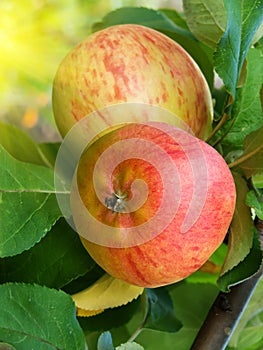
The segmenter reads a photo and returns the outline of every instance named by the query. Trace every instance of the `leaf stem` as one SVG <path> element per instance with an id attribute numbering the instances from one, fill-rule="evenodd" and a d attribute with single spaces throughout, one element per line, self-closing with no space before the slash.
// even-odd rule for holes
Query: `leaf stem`
<path id="1" fill-rule="evenodd" d="M 135 331 L 128 340 L 127 342 L 133 342 L 139 335 L 143 329 L 150 315 L 151 311 L 151 302 L 148 296 L 146 294 L 146 309 L 145 314 L 143 320 L 136 330 Z"/>
<path id="2" fill-rule="evenodd" d="M 225 112 L 223 116 L 220 120 L 216 126 L 212 131 L 210 135 L 209 135 L 205 141 L 207 142 L 211 140 L 213 137 L 218 131 L 227 120 L 228 120 L 229 117 Z"/>
<path id="3" fill-rule="evenodd" d="M 10 328 L 0 326 L 0 330 L 5 332 L 8 333 L 8 332 L 12 334 L 13 333 L 18 335 L 16 336 L 23 336 L 23 338 L 31 338 L 34 340 L 38 341 L 39 343 L 43 343 L 48 345 L 48 348 L 53 348 L 56 350 L 62 350 L 64 349 L 57 346 L 47 339 L 45 339 L 39 336 L 36 336 L 27 332 L 14 329 L 10 330 Z M 11 338 L 11 335 L 10 336 Z"/>
<path id="4" fill-rule="evenodd" d="M 245 154 L 234 161 L 228 164 L 229 168 L 232 168 L 242 163 L 257 153 L 263 148 L 263 144 L 260 145 L 260 146 L 256 148 L 252 151 L 246 154 Z"/>
<path id="5" fill-rule="evenodd" d="M 218 145 L 227 135 L 230 131 L 234 124 L 235 120 L 235 118 L 233 118 L 231 122 L 231 123 L 228 128 L 223 135 L 216 140 L 212 145 L 212 147 L 214 147 Z"/>

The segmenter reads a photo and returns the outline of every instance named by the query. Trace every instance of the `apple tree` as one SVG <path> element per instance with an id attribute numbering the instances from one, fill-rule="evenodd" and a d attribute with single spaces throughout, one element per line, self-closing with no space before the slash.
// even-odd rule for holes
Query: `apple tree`
<path id="1" fill-rule="evenodd" d="M 162 9 L 156 10 L 140 7 L 124 7 L 109 13 L 91 28 L 94 33 L 109 27 L 122 24 L 135 24 L 151 28 L 165 35 L 183 47 L 198 65 L 204 76 L 213 100 L 213 126 L 204 141 L 216 150 L 222 157 L 230 170 L 235 183 L 236 199 L 233 217 L 223 242 L 198 270 L 178 282 L 156 288 L 135 286 L 107 274 L 86 251 L 78 234 L 68 222 L 57 201 L 58 189 L 54 184 L 55 168 L 61 142 L 36 142 L 23 131 L 13 125 L 0 121 L 0 349 L 88 349 L 107 350 L 176 348 L 181 350 L 198 349 L 258 350 L 263 348 L 262 274 L 263 210 L 263 85 L 262 34 L 263 0 L 226 1 L 205 0 L 199 1 L 183 0 L 184 12 L 180 13 L 173 9 Z M 120 197 L 116 197 L 107 204 L 110 208 L 120 202 Z M 212 228 L 214 223 L 208 215 L 207 222 Z M 61 189 L 60 195 L 70 195 Z M 215 185 L 214 194 L 220 190 Z"/>

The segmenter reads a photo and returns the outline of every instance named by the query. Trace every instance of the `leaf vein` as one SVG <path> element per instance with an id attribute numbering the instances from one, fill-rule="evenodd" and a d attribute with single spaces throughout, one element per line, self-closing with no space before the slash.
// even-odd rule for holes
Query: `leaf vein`
<path id="1" fill-rule="evenodd" d="M 48 194 L 43 202 L 32 212 L 26 220 L 22 223 L 20 227 L 9 236 L 7 238 L 4 242 L 3 240 L 1 244 L 3 246 L 5 244 L 15 236 L 21 229 L 25 227 L 32 218 L 34 214 L 42 208 L 46 203 L 50 196 L 50 194 Z"/>
<path id="2" fill-rule="evenodd" d="M 207 11 L 213 20 L 214 22 L 217 26 L 222 32 L 223 33 L 225 29 L 226 28 L 223 28 L 217 20 L 213 13 L 207 5 L 206 3 L 201 3 L 202 6 L 203 4 L 203 6 Z"/>

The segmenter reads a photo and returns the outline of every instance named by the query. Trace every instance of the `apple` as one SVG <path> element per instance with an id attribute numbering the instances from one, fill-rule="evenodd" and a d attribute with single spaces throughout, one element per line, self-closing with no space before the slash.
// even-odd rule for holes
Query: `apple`
<path id="1" fill-rule="evenodd" d="M 134 285 L 153 288 L 173 283 L 185 278 L 200 268 L 223 241 L 231 221 L 235 207 L 236 193 L 232 175 L 225 161 L 217 151 L 205 142 L 182 130 L 166 123 L 152 122 L 148 123 L 132 123 L 107 133 L 86 148 L 81 157 L 76 171 L 71 194 L 71 207 L 76 229 L 80 235 L 83 245 L 94 260 L 109 274 Z"/>
<path id="2" fill-rule="evenodd" d="M 53 86 L 53 110 L 57 126 L 63 138 L 74 124 L 91 113 L 108 106 L 120 103 L 144 103 L 160 107 L 175 114 L 174 126 L 177 118 L 184 121 L 191 129 L 195 136 L 204 140 L 211 130 L 213 108 L 211 94 L 205 78 L 197 65 L 187 52 L 176 42 L 159 32 L 144 26 L 132 24 L 124 24 L 110 27 L 92 34 L 76 46 L 62 61 L 55 76 Z"/>

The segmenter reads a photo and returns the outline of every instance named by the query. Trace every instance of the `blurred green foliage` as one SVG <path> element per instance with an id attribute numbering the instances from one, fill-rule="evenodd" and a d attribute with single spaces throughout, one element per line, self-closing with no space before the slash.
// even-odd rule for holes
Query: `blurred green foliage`
<path id="1" fill-rule="evenodd" d="M 36 141 L 56 141 L 59 137 L 56 131 L 51 108 L 51 92 L 53 78 L 60 62 L 70 49 L 90 33 L 91 25 L 113 9 L 124 6 L 146 6 L 157 7 L 169 5 L 169 1 L 154 1 L 118 0 L 28 0 L 0 0 L 0 48 L 1 52 L 0 61 L 0 120 L 8 121 L 26 130 Z"/>

